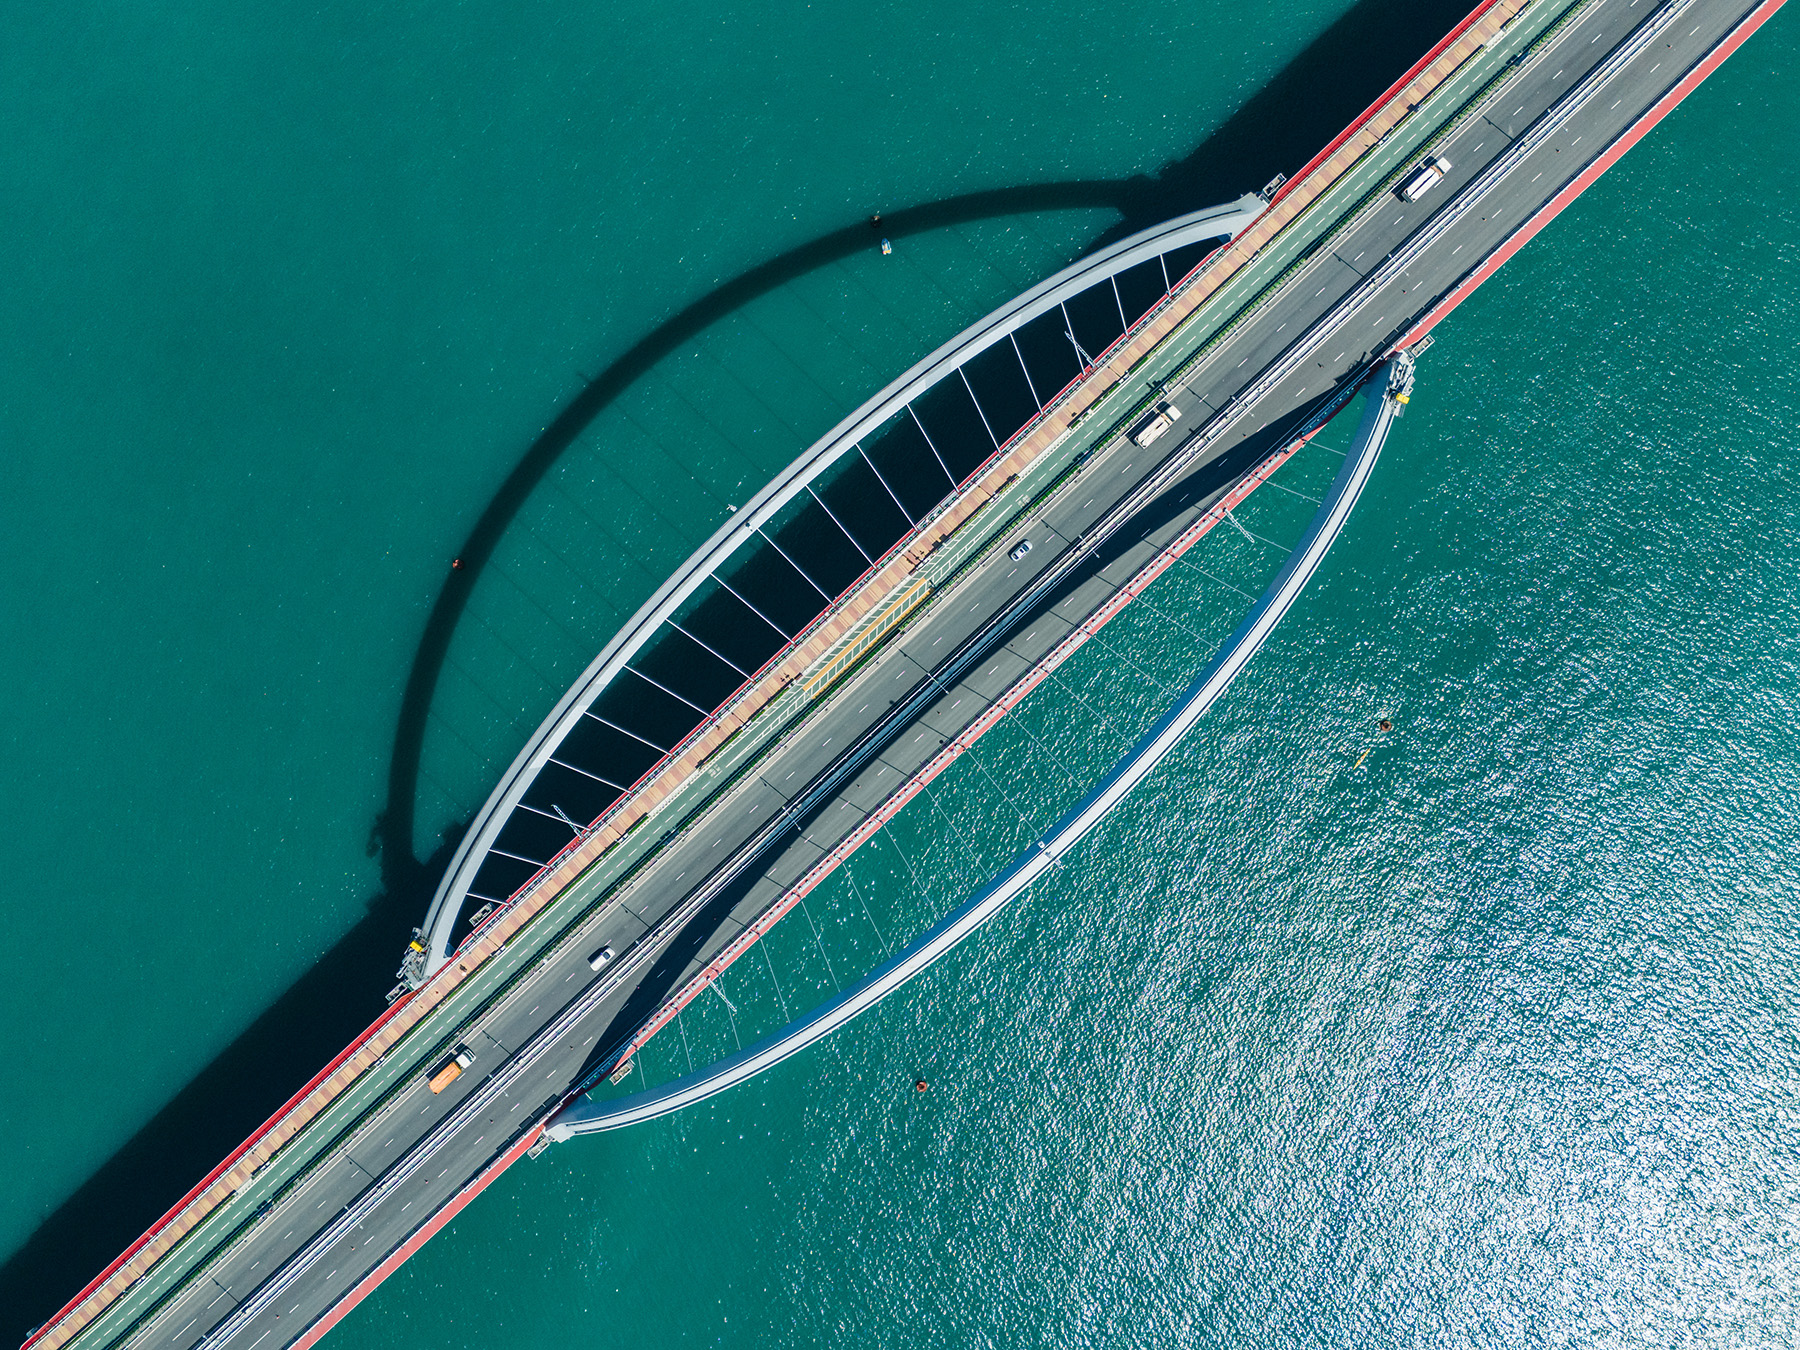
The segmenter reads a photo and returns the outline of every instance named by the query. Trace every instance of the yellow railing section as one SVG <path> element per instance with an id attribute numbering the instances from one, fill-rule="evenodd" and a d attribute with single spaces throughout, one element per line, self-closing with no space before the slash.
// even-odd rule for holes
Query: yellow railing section
<path id="1" fill-rule="evenodd" d="M 817 672 L 805 680 L 803 687 L 807 699 L 814 698 L 923 603 L 932 589 L 929 580 L 920 578 L 898 596 L 877 619 L 822 665 Z"/>

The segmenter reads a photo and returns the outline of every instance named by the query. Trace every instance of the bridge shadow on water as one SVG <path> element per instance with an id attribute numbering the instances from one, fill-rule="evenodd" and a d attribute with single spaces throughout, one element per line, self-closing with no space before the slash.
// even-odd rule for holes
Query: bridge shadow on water
<path id="1" fill-rule="evenodd" d="M 0 1266 L 0 1303 L 9 1321 L 0 1331 L 22 1339 L 131 1243 L 379 1014 L 400 952 L 449 863 L 460 828 L 426 859 L 414 855 L 415 796 L 430 704 L 456 628 L 486 562 L 537 484 L 601 412 L 652 367 L 731 313 L 809 272 L 872 247 L 871 229 L 863 221 L 831 232 L 761 264 L 697 299 L 634 344 L 579 392 L 530 446 L 480 515 L 429 615 L 409 673 L 391 754 L 387 800 L 371 831 L 368 850 L 381 856 L 382 886 L 363 918 L 72 1194 Z M 1293 173 L 1461 18 L 1473 0 L 1363 0 L 1333 24 L 1193 152 L 1152 176 L 1001 188 L 897 210 L 882 209 L 881 233 L 893 238 L 1029 212 L 1109 206 L 1122 218 L 1091 244 L 1096 248 L 1176 215 L 1252 191 L 1280 172 Z M 1230 456 L 1239 471 L 1255 458 L 1252 447 Z"/>

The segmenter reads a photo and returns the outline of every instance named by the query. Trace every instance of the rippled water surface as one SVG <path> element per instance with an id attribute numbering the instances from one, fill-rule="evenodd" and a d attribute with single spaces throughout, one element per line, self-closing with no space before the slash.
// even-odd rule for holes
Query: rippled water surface
<path id="1" fill-rule="evenodd" d="M 1785 13 L 1439 329 L 1416 395 L 1346 533 L 1284 627 L 1184 747 L 1060 869 L 951 959 L 831 1042 L 686 1115 L 569 1145 L 514 1169 L 333 1333 L 332 1345 L 1771 1345 L 1800 1334 L 1796 818 L 1800 334 L 1800 31 Z M 235 1042 L 276 1086 L 316 1067 L 304 1028 L 378 996 L 407 924 L 380 828 L 403 683 L 441 577 L 493 490 L 580 385 L 675 311 L 746 268 L 880 211 L 1013 185 L 1163 180 L 983 209 L 798 269 L 679 345 L 588 428 L 522 505 L 453 638 L 423 738 L 410 851 L 429 857 L 604 638 L 727 513 L 838 416 L 933 345 L 1126 221 L 1252 165 L 1232 115 L 1318 39 L 1360 60 L 1342 5 L 1116 9 L 1055 5 L 503 10 L 344 6 L 289 13 L 95 6 L 22 17 L 4 51 L 6 287 L 0 413 L 10 473 L 0 503 L 0 680 L 9 708 L 0 816 L 6 922 L 0 1245 L 7 1333 L 20 1332 L 100 1264 L 44 1238 L 82 1184 L 137 1138 L 181 1188 L 202 1170 L 174 1157 L 217 1102 L 164 1108 Z M 817 996 L 974 884 L 1165 706 L 1240 606 L 1211 578 L 1177 568 L 937 786 L 726 983 L 747 1020 Z M 368 979 L 257 1038 L 257 1019 L 375 905 Z M 710 995 L 643 1058 L 665 1074 L 746 1034 Z M 1192 556 L 1216 577 L 1254 590 L 1274 563 L 1222 530 Z M 1316 494 L 1350 431 L 1338 423 L 1281 480 Z M 1244 518 L 1293 535 L 1303 514 L 1263 491 Z"/>

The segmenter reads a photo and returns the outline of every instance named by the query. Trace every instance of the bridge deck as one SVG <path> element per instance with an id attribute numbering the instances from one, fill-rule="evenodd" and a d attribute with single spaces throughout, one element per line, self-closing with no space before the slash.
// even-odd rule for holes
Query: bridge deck
<path id="1" fill-rule="evenodd" d="M 498 1160 L 653 1007 L 919 765 L 934 747 L 1059 637 L 1329 390 L 1403 335 L 1645 116 L 1699 63 L 1741 38 L 1780 3 L 1699 0 L 1654 8 L 1648 0 L 1590 0 L 1573 8 L 1541 0 L 1452 68 L 1459 36 L 1373 115 L 1370 127 L 1414 104 L 1385 142 L 1354 134 L 1314 171 L 1336 165 L 1337 180 L 1307 201 L 1304 179 L 1270 211 L 1296 210 L 1287 232 L 1244 241 L 1217 267 L 1222 278 L 1159 347 L 1119 359 L 1091 383 L 1090 412 L 1058 449 L 1095 452 L 1055 495 L 1031 507 L 1029 532 L 1044 544 L 1016 565 L 1000 549 L 955 560 L 949 547 L 932 556 L 953 573 L 901 636 L 728 785 L 627 878 L 593 866 L 471 944 L 439 976 L 398 1007 L 275 1124 L 38 1337 L 39 1344 L 112 1345 L 136 1329 L 133 1345 L 189 1347 L 219 1328 L 214 1344 L 288 1344 L 328 1318 L 374 1269 Z M 1649 13 L 1662 25 L 1653 48 L 1624 62 L 1607 89 L 1509 170 L 1504 185 L 1400 272 L 1364 295 L 1369 268 L 1402 247 L 1641 25 Z M 742 851 L 885 710 L 884 700 L 916 698 L 919 715 L 808 810 L 805 832 L 779 831 L 750 868 L 719 883 L 717 857 Z M 1111 433 L 1151 386 L 1169 382 L 1188 428 L 1210 427 L 1205 453 L 1165 483 L 1146 454 Z M 927 675 L 1016 600 L 1024 588 L 1073 549 L 1085 555 L 1051 603 L 1035 609 L 937 696 Z M 1375 189 L 1432 135 L 1456 168 L 1432 196 L 1410 207 Z M 418 1070 L 455 1042 L 475 1048 L 475 1068 L 440 1098 L 426 1092 Z M 1147 495 L 1156 508 L 1100 547 L 1096 535 L 1121 502 Z M 582 958 L 604 940 L 626 955 L 597 981 Z M 374 1195 L 372 1177 L 392 1180 L 347 1228 L 326 1230 L 327 1220 Z M 1358 296 L 1353 317 L 1320 342 L 1320 323 L 1346 296 Z M 1465 105 L 1499 72 L 1508 96 L 1470 115 Z M 546 1046 L 542 1029 L 579 996 L 579 1019 Z M 1561 14 L 1561 27 L 1524 65 L 1506 63 Z M 526 1077 L 506 1069 L 528 1045 L 536 1056 Z M 300 1273 L 272 1300 L 270 1272 Z M 421 1137 L 458 1111 L 453 1130 L 422 1145 Z M 1417 80 L 1436 71 L 1437 92 L 1422 97 Z"/>

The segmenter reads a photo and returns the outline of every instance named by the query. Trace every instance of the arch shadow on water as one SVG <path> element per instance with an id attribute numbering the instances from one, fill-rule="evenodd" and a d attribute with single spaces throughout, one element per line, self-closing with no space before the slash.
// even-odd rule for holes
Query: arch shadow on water
<path id="1" fill-rule="evenodd" d="M 424 859 L 414 855 L 415 795 L 428 712 L 452 638 L 483 566 L 536 485 L 595 418 L 656 363 L 740 308 L 808 272 L 871 247 L 871 228 L 860 221 L 793 248 L 700 297 L 636 342 L 577 393 L 526 451 L 480 514 L 430 613 L 409 671 L 391 753 L 387 799 L 369 834 L 369 851 L 381 854 L 381 889 L 359 921 L 85 1181 L 0 1266 L 1 1333 L 22 1339 L 149 1226 L 380 1012 L 394 962 L 452 858 L 460 828 Z M 1089 245 L 1094 249 L 1183 213 L 1255 188 L 1281 172 L 1292 173 L 1377 97 L 1463 15 L 1473 0 L 1362 0 L 1328 28 L 1194 151 L 1156 174 L 995 189 L 883 213 L 880 232 L 893 238 L 1023 213 L 1101 207 L 1117 210 L 1121 219 Z"/>

